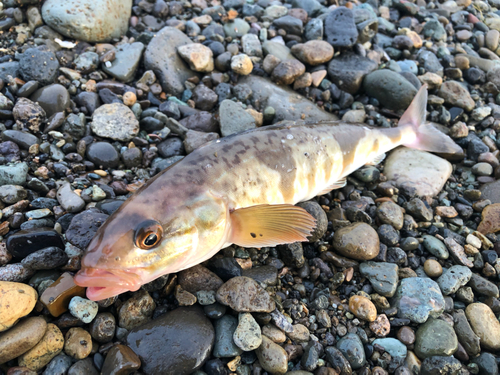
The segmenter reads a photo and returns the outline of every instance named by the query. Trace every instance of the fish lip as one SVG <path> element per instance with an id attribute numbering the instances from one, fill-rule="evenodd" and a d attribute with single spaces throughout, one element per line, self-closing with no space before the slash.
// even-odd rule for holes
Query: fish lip
<path id="1" fill-rule="evenodd" d="M 143 283 L 141 280 L 142 268 L 137 268 L 125 270 L 95 268 L 87 267 L 80 269 L 74 277 L 74 283 L 82 287 L 99 288 L 109 288 L 124 289 L 124 291 L 135 291 L 139 289 Z"/>

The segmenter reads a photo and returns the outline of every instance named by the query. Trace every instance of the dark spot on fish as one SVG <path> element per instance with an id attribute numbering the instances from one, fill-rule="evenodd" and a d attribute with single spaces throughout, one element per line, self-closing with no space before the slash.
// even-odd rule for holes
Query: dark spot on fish
<path id="1" fill-rule="evenodd" d="M 255 233 L 251 233 L 249 234 L 253 237 L 251 238 L 256 238 L 256 234 Z"/>
<path id="2" fill-rule="evenodd" d="M 261 237 L 264 235 L 260 234 L 258 235 Z"/>

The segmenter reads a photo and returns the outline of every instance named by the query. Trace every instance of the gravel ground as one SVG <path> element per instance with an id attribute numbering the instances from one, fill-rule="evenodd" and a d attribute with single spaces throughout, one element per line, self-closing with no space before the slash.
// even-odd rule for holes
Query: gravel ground
<path id="1" fill-rule="evenodd" d="M 500 359 L 499 240 L 494 233 L 500 230 L 500 0 L 449 0 L 445 2 L 392 0 L 347 1 L 343 0 L 199 0 L 185 1 L 139 0 L 3 0 L 0 5 L 0 374 L 136 374 L 255 375 L 268 374 L 321 375 L 498 374 Z M 315 216 L 319 225 L 307 242 L 260 249 L 230 246 L 202 265 L 145 284 L 139 291 L 97 302 L 86 300 L 84 289 L 72 283 L 84 250 L 104 220 L 147 180 L 208 141 L 285 120 L 336 120 L 386 127 L 394 126 L 423 82 L 429 86 L 428 119 L 464 149 L 462 154 L 438 155 L 402 148 L 393 151 L 379 166 L 365 166 L 351 175 L 345 187 L 299 205 Z"/>

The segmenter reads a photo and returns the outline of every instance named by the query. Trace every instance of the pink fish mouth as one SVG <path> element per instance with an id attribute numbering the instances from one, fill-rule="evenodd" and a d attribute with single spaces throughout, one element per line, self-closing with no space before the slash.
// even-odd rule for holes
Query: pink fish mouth
<path id="1" fill-rule="evenodd" d="M 142 283 L 138 274 L 131 271 L 113 270 L 108 270 L 89 268 L 84 268 L 77 273 L 74 277 L 75 284 L 87 288 L 86 294 L 88 299 L 93 301 L 97 301 L 112 297 L 128 291 L 136 291 L 141 287 Z"/>

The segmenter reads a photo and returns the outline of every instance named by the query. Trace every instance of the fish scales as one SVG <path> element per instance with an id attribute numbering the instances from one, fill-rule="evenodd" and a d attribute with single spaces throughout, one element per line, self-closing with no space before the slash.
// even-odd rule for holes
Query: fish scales
<path id="1" fill-rule="evenodd" d="M 160 177 L 153 183 L 160 189 L 168 189 L 172 186 L 193 186 L 196 190 L 200 186 L 226 197 L 230 210 L 260 204 L 294 204 L 314 197 L 341 178 L 362 166 L 368 161 L 394 147 L 396 142 L 402 142 L 402 129 L 398 128 L 383 129 L 369 128 L 364 126 L 339 122 L 331 122 L 317 125 L 309 125 L 301 123 L 283 124 L 251 131 L 211 142 L 185 158 L 185 162 L 174 165 L 166 176 L 167 180 Z"/>
<path id="2" fill-rule="evenodd" d="M 115 211 L 98 230 L 81 260 L 82 268 L 73 278 L 76 284 L 87 288 L 87 297 L 92 300 L 108 298 L 127 291 L 136 291 L 144 284 L 168 273 L 178 272 L 207 260 L 221 249 L 233 243 L 245 247 L 264 247 L 306 240 L 315 226 L 314 218 L 296 203 L 307 200 L 342 186 L 345 177 L 365 164 L 373 164 L 381 160 L 381 155 L 400 145 L 433 152 L 454 153 L 463 152 L 451 139 L 425 122 L 426 116 L 427 91 L 424 85 L 400 120 L 397 128 L 372 128 L 359 124 L 355 125 L 342 122 L 325 122 L 312 124 L 301 121 L 268 126 L 216 140 L 201 147 L 150 180 Z"/>

